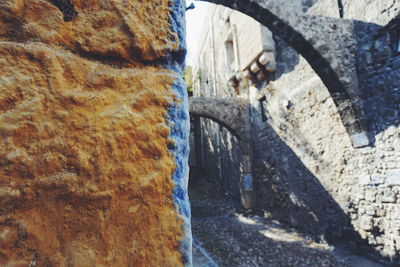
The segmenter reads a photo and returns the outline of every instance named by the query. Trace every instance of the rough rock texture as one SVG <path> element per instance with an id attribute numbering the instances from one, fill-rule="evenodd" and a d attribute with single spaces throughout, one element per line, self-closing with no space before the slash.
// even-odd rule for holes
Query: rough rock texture
<path id="1" fill-rule="evenodd" d="M 6 40 L 20 42 L 30 41 L 41 42 L 48 45 L 62 47 L 77 53 L 84 57 L 93 57 L 100 56 L 99 60 L 122 61 L 139 63 L 141 59 L 151 61 L 166 55 L 169 51 L 179 48 L 177 33 L 169 31 L 169 5 L 171 0 L 148 1 L 144 0 L 130 1 L 120 1 L 92 0 L 86 1 L 76 0 L 72 1 L 68 0 L 51 1 L 39 0 L 26 1 L 22 0 L 8 0 L 0 2 L 0 37 L 2 41 Z M 64 22 L 64 15 L 54 2 L 72 3 L 78 13 L 71 21 Z"/>
<path id="2" fill-rule="evenodd" d="M 343 19 L 353 19 L 368 22 L 375 23 L 383 26 L 385 25 L 398 14 L 400 7 L 400 2 L 396 0 L 382 0 L 384 1 L 366 0 L 361 1 L 359 0 L 355 0 L 350 1 L 346 0 L 341 0 Z M 307 12 L 307 13 L 319 16 L 338 17 L 340 16 L 339 7 L 339 1 L 335 0 L 312 0 L 315 2 Z"/>
<path id="3" fill-rule="evenodd" d="M 267 92 L 270 97 L 264 109 L 269 120 L 269 126 L 261 126 L 257 136 L 259 140 L 257 148 L 260 161 L 260 173 L 263 183 L 260 203 L 273 209 L 292 224 L 307 231 L 319 229 L 314 225 L 327 226 L 326 233 L 332 235 L 338 235 L 355 241 L 354 232 L 366 241 L 365 246 L 378 250 L 382 255 L 391 257 L 395 261 L 399 254 L 397 244 L 400 244 L 399 235 L 399 178 L 398 171 L 400 167 L 399 160 L 399 98 L 398 82 L 399 78 L 399 60 L 394 58 L 380 68 L 375 67 L 370 73 L 366 73 L 368 86 L 364 92 L 368 132 L 375 137 L 374 146 L 360 149 L 353 149 L 336 113 L 332 100 L 320 80 L 316 78 L 304 59 L 300 57 L 300 61 L 293 72 L 283 75 L 273 83 Z M 344 227 L 347 221 L 351 221 L 352 228 Z M 305 216 L 302 212 L 309 212 L 309 216 Z M 282 51 L 289 51 L 284 45 Z M 340 229 L 328 229 L 333 226 Z"/>
<path id="4" fill-rule="evenodd" d="M 184 235 L 182 218 L 176 210 L 172 177 L 176 169 L 174 141 L 169 133 L 174 124 L 167 121 L 169 108 L 182 109 L 173 91 L 180 74 L 156 63 L 181 49 L 177 32 L 173 31 L 169 6 L 182 4 L 168 0 L 148 1 L 81 1 L 8 0 L 0 2 L 0 246 L 0 266 L 113 266 L 181 266 L 183 253 L 179 249 Z M 185 139 L 185 127 L 181 127 L 181 139 Z M 185 177 L 185 168 L 181 166 L 180 178 Z"/>
<path id="5" fill-rule="evenodd" d="M 354 22 L 347 20 L 341 20 L 334 18 L 322 17 L 306 15 L 298 12 L 298 6 L 292 1 L 238 0 L 225 1 L 219 0 L 199 0 L 223 5 L 235 9 L 248 15 L 255 19 L 265 26 L 276 36 L 280 37 L 306 59 L 313 69 L 319 76 L 331 94 L 340 115 L 342 121 L 353 141 L 354 147 L 360 147 L 368 145 L 368 141 L 358 114 L 360 113 L 358 99 L 359 86 L 357 77 L 355 55 L 357 48 L 357 40 L 353 32 Z M 363 137 L 360 141 L 356 140 L 359 135 Z"/>
<path id="6" fill-rule="evenodd" d="M 245 125 L 245 121 L 248 117 L 247 104 L 245 100 L 237 98 L 216 98 L 194 97 L 190 97 L 190 114 L 206 117 L 218 122 L 223 125 L 230 130 L 240 139 L 244 139 L 246 138 L 245 134 L 246 130 Z"/>

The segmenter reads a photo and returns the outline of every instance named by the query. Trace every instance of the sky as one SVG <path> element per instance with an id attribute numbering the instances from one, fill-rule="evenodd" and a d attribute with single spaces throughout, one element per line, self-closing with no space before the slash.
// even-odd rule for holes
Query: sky
<path id="1" fill-rule="evenodd" d="M 186 65 L 191 65 L 194 60 L 193 56 L 197 48 L 198 40 L 202 31 L 203 26 L 205 17 L 207 13 L 208 8 L 210 4 L 205 2 L 201 2 L 189 0 L 186 0 L 186 6 L 189 6 L 193 2 L 195 6 L 195 9 L 188 10 L 186 13 L 187 37 L 186 36 L 188 52 L 186 60 Z"/>

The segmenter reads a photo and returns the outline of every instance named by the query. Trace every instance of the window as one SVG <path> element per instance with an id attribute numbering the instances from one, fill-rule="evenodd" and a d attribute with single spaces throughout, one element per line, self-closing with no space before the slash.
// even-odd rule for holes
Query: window
<path id="1" fill-rule="evenodd" d="M 225 33 L 226 31 L 225 40 L 225 58 L 226 72 L 227 80 L 228 80 L 232 79 L 235 75 L 237 70 L 236 68 L 237 64 L 235 47 L 234 38 L 234 27 L 231 23 L 229 15 L 224 19 L 225 27 Z"/>
<path id="2" fill-rule="evenodd" d="M 228 75 L 229 79 L 235 72 L 236 62 L 235 63 L 234 45 L 232 40 L 227 40 L 225 43 L 226 59 Z"/>
<path id="3" fill-rule="evenodd" d="M 266 96 L 263 96 L 263 97 L 259 99 L 261 112 L 262 121 L 265 122 L 268 120 L 268 119 L 266 115 L 266 109 L 267 111 L 266 107 L 267 103 L 266 102 Z"/>

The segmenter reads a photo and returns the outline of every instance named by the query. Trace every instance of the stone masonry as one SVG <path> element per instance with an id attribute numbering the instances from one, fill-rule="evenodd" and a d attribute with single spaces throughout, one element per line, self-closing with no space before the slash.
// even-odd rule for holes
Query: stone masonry
<path id="1" fill-rule="evenodd" d="M 185 53 L 184 0 L 136 0 L 120 1 L 98 0 L 1 0 L 0 5 L 0 266 L 191 266 L 190 208 L 187 195 L 189 118 L 186 91 L 182 75 Z"/>
<path id="2" fill-rule="evenodd" d="M 253 52 L 236 42 L 236 53 L 273 53 L 273 58 L 263 71 L 261 57 L 255 56 L 257 63 L 253 73 L 250 65 L 240 66 L 235 74 L 236 84 L 232 83 L 216 68 L 216 95 L 223 97 L 240 97 L 247 100 L 251 109 L 251 129 L 257 208 L 268 212 L 300 230 L 329 241 L 344 240 L 351 245 L 366 250 L 373 257 L 374 251 L 395 263 L 399 264 L 400 246 L 400 62 L 399 36 L 400 26 L 398 21 L 400 1 L 343 1 L 343 9 L 339 10 L 338 1 L 328 0 L 309 1 L 287 1 L 276 7 L 278 1 L 222 1 L 227 5 L 244 11 L 257 19 L 263 17 L 265 9 L 277 16 L 285 26 L 276 29 L 271 21 L 264 24 L 272 30 L 272 34 L 265 30 L 260 31 L 270 43 L 268 50 L 259 49 Z M 289 25 L 318 51 L 335 73 L 343 86 L 348 78 L 352 81 L 343 87 L 348 94 L 347 103 L 351 103 L 354 114 L 363 131 L 362 135 L 354 137 L 335 97 L 335 89 L 325 79 L 318 69 L 318 63 L 314 63 L 280 31 Z M 305 33 L 290 21 L 291 16 L 307 17 L 311 33 Z M 206 69 L 211 59 L 204 50 L 202 60 L 193 69 Z M 339 38 L 331 40 L 329 31 L 325 31 L 326 22 L 343 35 Z M 353 63 L 340 65 L 332 56 L 342 54 Z M 224 53 L 224 42 L 214 41 L 214 54 Z M 235 14 L 219 11 L 220 7 L 215 7 L 215 22 L 219 14 Z M 357 145 L 358 138 L 368 139 L 368 144 Z M 197 90 L 205 90 L 210 87 L 205 84 Z M 351 39 L 351 48 L 347 47 L 347 38 Z M 219 20 L 226 21 L 226 17 L 221 15 Z M 222 134 L 220 143 L 226 143 Z M 348 25 L 345 32 L 341 25 Z M 264 76 L 259 75 L 258 65 Z M 213 30 L 218 33 L 218 26 Z"/>

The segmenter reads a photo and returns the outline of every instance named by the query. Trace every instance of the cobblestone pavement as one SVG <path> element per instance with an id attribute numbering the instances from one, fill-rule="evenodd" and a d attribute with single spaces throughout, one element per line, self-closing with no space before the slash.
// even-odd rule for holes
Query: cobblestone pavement
<path id="1" fill-rule="evenodd" d="M 223 194 L 216 184 L 208 183 L 192 186 L 189 192 L 192 206 L 192 229 L 194 237 L 194 267 L 235 266 L 314 266 L 318 267 L 329 266 L 354 266 L 358 267 L 381 266 L 362 257 L 353 255 L 344 249 L 335 248 L 326 244 L 317 243 L 293 230 L 283 226 L 279 222 L 264 216 L 251 215 L 247 216 L 238 213 L 233 200 L 229 195 Z"/>

